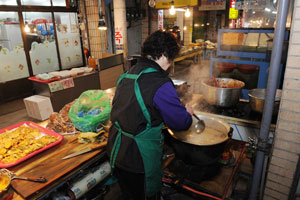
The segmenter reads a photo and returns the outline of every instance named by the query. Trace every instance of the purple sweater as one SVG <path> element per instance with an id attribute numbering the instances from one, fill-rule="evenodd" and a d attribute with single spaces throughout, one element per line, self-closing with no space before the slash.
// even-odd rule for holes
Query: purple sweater
<path id="1" fill-rule="evenodd" d="M 192 122 L 192 118 L 190 114 L 187 112 L 185 107 L 181 104 L 176 91 L 174 87 L 171 82 L 166 82 L 168 83 L 163 84 L 156 92 L 153 99 L 154 105 L 160 112 L 165 123 L 168 127 L 175 131 L 182 131 L 187 130 L 190 126 Z"/>

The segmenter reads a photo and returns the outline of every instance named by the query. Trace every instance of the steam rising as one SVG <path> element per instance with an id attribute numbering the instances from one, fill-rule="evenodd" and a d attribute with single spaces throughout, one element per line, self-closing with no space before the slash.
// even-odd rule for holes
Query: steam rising
<path id="1" fill-rule="evenodd" d="M 175 75 L 172 76 L 173 79 L 184 80 L 186 80 L 189 87 L 187 88 L 187 92 L 180 93 L 184 95 L 180 96 L 179 96 L 183 104 L 189 104 L 194 107 L 192 108 L 196 111 L 209 112 L 213 112 L 216 108 L 206 103 L 202 96 L 206 94 L 202 94 L 201 81 L 209 79 L 209 68 L 210 60 L 202 60 L 202 58 L 200 63 L 193 63 L 189 60 L 185 60 L 181 62 L 176 63 L 175 71 Z M 193 94 L 198 94 L 196 95 L 191 95 Z"/>

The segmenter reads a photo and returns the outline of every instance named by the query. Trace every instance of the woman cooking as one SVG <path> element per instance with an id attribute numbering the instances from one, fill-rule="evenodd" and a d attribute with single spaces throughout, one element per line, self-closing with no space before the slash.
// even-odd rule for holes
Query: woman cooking
<path id="1" fill-rule="evenodd" d="M 113 173 L 117 178 L 122 191 L 122 197 L 127 200 L 132 199 L 138 200 L 145 199 L 160 199 L 159 194 L 161 186 L 162 173 L 161 168 L 161 161 L 163 142 L 163 136 L 161 132 L 164 123 L 170 128 L 176 131 L 180 131 L 187 130 L 192 123 L 192 117 L 193 111 L 191 107 L 187 106 L 185 107 L 181 104 L 171 79 L 168 76 L 167 71 L 180 49 L 175 37 L 170 33 L 160 31 L 156 31 L 147 38 L 143 44 L 141 52 L 142 57 L 137 64 L 126 73 L 120 76 L 112 105 L 111 118 L 113 124 L 110 129 L 107 150 L 113 170 Z"/>

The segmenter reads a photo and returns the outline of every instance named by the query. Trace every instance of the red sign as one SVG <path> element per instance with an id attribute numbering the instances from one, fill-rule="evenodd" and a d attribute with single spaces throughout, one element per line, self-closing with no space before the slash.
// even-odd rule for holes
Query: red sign
<path id="1" fill-rule="evenodd" d="M 158 29 L 163 30 L 163 10 L 158 10 Z"/>
<path id="2" fill-rule="evenodd" d="M 120 50 L 124 49 L 123 44 L 123 33 L 121 28 L 120 27 L 116 27 L 115 32 L 115 45 L 116 49 Z"/>
<path id="3" fill-rule="evenodd" d="M 236 0 L 231 0 L 230 3 L 230 8 L 235 8 L 235 6 Z"/>
<path id="4" fill-rule="evenodd" d="M 63 88 L 65 89 L 69 88 L 74 87 L 74 83 L 73 78 L 69 78 L 61 80 Z"/>
<path id="5" fill-rule="evenodd" d="M 121 43 L 122 36 L 121 33 L 117 31 L 116 33 L 115 31 L 115 34 L 116 42 L 117 40 L 120 45 Z"/>

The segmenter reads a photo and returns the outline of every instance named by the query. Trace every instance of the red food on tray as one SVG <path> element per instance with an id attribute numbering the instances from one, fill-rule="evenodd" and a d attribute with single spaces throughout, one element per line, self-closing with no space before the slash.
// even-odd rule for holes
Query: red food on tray
<path id="1" fill-rule="evenodd" d="M 63 140 L 63 136 L 53 131 L 40 126 L 34 123 L 29 121 L 24 121 L 26 122 L 21 122 L 16 124 L 0 130 L 0 137 L 2 136 L 1 134 L 15 134 L 11 138 L 6 136 L 3 140 L 3 137 L 0 142 L 0 151 L 2 151 L 0 154 L 0 168 L 6 168 L 14 166 L 41 152 L 46 150 L 58 144 Z M 6 158 L 10 156 L 17 156 L 21 156 L 15 160 L 11 162 L 4 162 Z M 33 131 L 29 134 L 25 131 L 29 131 L 31 130 Z M 19 140 L 17 145 L 15 140 Z M 23 146 L 19 143 L 24 142 Z M 16 138 L 23 136 L 25 138 Z M 3 156 L 7 155 L 9 156 L 5 157 Z"/>
<path id="2" fill-rule="evenodd" d="M 61 79 L 61 77 L 55 77 L 47 80 L 43 80 L 39 79 L 35 76 L 27 78 L 32 81 L 34 81 L 42 83 L 48 83 Z"/>

